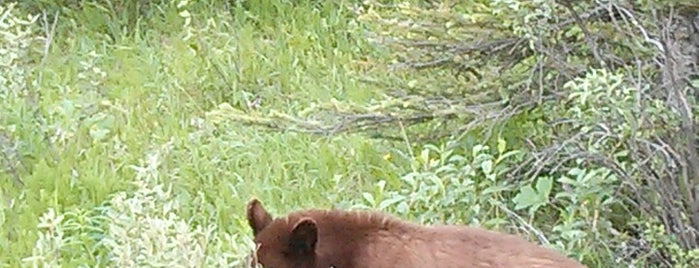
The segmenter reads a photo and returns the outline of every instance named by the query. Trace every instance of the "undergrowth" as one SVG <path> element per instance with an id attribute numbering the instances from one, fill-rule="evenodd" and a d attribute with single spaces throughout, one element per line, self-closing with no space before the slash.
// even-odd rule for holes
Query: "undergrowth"
<path id="1" fill-rule="evenodd" d="M 430 131 L 429 127 L 407 129 L 400 121 L 391 126 L 398 139 L 369 139 L 363 134 L 314 135 L 338 130 L 302 133 L 336 119 L 311 115 L 314 108 L 329 107 L 348 112 L 364 112 L 381 121 L 394 113 L 381 114 L 381 108 L 442 109 L 438 116 L 457 117 L 472 111 L 467 107 L 438 108 L 442 97 L 422 101 L 399 99 L 382 102 L 393 84 L 413 90 L 445 90 L 457 96 L 465 87 L 441 88 L 435 80 L 465 82 L 447 71 L 413 72 L 388 68 L 392 48 L 372 45 L 370 30 L 410 28 L 411 24 L 381 17 L 387 14 L 414 15 L 424 11 L 415 4 L 362 2 L 264 0 L 255 5 L 245 1 L 85 1 L 28 1 L 0 6 L 0 150 L 2 154 L 0 181 L 0 267 L 242 267 L 253 246 L 243 207 L 252 196 L 262 200 L 274 216 L 305 207 L 377 209 L 419 222 L 476 225 L 519 234 L 545 246 L 555 248 L 592 267 L 647 267 L 648 248 L 669 252 L 676 267 L 689 267 L 699 261 L 699 251 L 683 249 L 658 220 L 621 217 L 624 205 L 618 194 L 624 182 L 616 169 L 571 158 L 564 161 L 566 169 L 549 169 L 534 176 L 513 176 L 515 170 L 540 157 L 526 148 L 528 135 L 552 139 L 549 127 L 523 117 L 556 112 L 575 119 L 571 128 L 576 129 L 604 120 L 616 122 L 614 130 L 623 137 L 635 122 L 632 108 L 636 91 L 615 73 L 592 70 L 564 85 L 569 103 L 517 116 L 512 121 L 528 133 L 497 133 L 480 136 L 467 130 L 433 142 L 420 142 L 410 131 Z M 527 21 L 551 14 L 553 1 L 541 1 L 536 14 L 524 17 L 524 22 L 507 21 L 520 36 L 535 35 Z M 501 11 L 521 7 L 514 1 L 495 1 L 492 17 L 507 20 L 518 15 Z M 618 145 L 614 139 L 600 140 L 587 136 L 580 138 L 594 150 L 605 151 Z M 673 127 L 678 119 L 665 113 L 658 102 L 647 113 Z M 644 245 L 628 244 L 630 231 L 611 228 L 619 223 L 636 228 L 635 238 Z M 473 14 L 487 13 L 483 1 L 471 1 Z M 468 97 L 488 100 L 507 92 Z M 444 35 L 457 34 L 447 20 Z M 305 115 L 308 121 L 300 122 L 287 114 Z M 293 123 L 284 126 L 264 115 Z M 304 123 L 309 129 L 283 128 Z M 508 79 L 523 80 L 514 71 Z M 469 19 L 451 14 L 444 19 Z M 447 14 L 446 5 L 434 12 Z M 473 15 L 475 21 L 493 18 Z M 620 166 L 618 170 L 633 170 L 633 166 Z M 452 59 L 464 65 L 468 59 Z M 622 151 L 614 156 L 626 160 Z"/>

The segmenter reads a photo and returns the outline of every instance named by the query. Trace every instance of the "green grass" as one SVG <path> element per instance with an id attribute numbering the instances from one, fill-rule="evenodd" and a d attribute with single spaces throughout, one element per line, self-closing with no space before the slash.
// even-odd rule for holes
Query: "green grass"
<path id="1" fill-rule="evenodd" d="M 605 225 L 596 212 L 608 210 L 602 202 L 591 202 L 613 190 L 610 182 L 603 180 L 584 186 L 572 202 L 555 187 L 534 187 L 527 196 L 521 194 L 533 181 L 511 179 L 510 168 L 533 156 L 521 145 L 522 133 L 483 137 L 471 131 L 465 139 L 426 144 L 377 142 L 362 135 L 313 136 L 287 131 L 271 131 L 223 119 L 218 106 L 224 104 L 252 117 L 278 112 L 293 114 L 330 101 L 359 106 L 374 105 L 384 97 L 380 87 L 359 81 L 365 79 L 386 85 L 410 84 L 413 80 L 439 88 L 445 70 L 397 71 L 387 73 L 386 66 L 402 53 L 368 45 L 362 28 L 381 29 L 370 20 L 358 23 L 347 2 L 264 0 L 247 2 L 228 11 L 228 5 L 196 1 L 177 8 L 174 3 L 144 5 L 141 16 L 110 1 L 82 5 L 81 9 L 63 9 L 54 32 L 37 31 L 35 35 L 51 41 L 47 51 L 41 38 L 29 49 L 14 46 L 7 35 L 0 35 L 2 49 L 9 47 L 21 56 L 0 53 L 0 148 L 4 172 L 0 172 L 0 267 L 117 267 L 148 266 L 146 262 L 163 262 L 168 267 L 231 267 L 252 249 L 251 233 L 244 216 L 244 204 L 253 196 L 261 200 L 273 215 L 307 207 L 373 207 L 416 221 L 474 224 L 505 231 L 535 229 L 543 231 L 552 245 L 603 268 L 624 253 L 623 239 L 594 228 Z M 527 207 L 514 209 L 520 203 L 534 202 L 540 208 L 534 213 Z M 249 101 L 260 97 L 260 107 L 248 107 Z M 185 13 L 191 14 L 191 24 L 185 24 Z M 18 176 L 25 185 L 13 182 Z M 129 263 L 141 257 L 141 264 Z"/>
<path id="2" fill-rule="evenodd" d="M 282 212 L 300 207 L 348 204 L 360 197 L 359 193 L 381 178 L 390 179 L 399 173 L 382 157 L 390 150 L 362 137 L 346 136 L 327 138 L 289 133 L 274 133 L 230 122 L 213 125 L 206 122 L 206 112 L 225 102 L 243 110 L 247 99 L 256 95 L 262 97 L 260 112 L 275 110 L 290 112 L 305 108 L 311 103 L 332 99 L 362 103 L 372 98 L 378 91 L 358 81 L 358 72 L 352 61 L 371 51 L 350 24 L 352 17 L 342 4 L 283 4 L 266 1 L 258 11 L 233 10 L 233 16 L 219 8 L 211 8 L 202 4 L 189 6 L 194 18 L 190 27 L 185 27 L 175 8 L 163 5 L 161 15 L 141 21 L 112 40 L 105 32 L 119 31 L 108 21 L 94 20 L 102 11 L 92 7 L 60 18 L 48 54 L 37 56 L 44 61 L 28 79 L 42 79 L 33 90 L 37 102 L 19 101 L 3 106 L 2 124 L 16 127 L 7 133 L 13 142 L 22 146 L 22 161 L 27 168 L 18 172 L 26 186 L 21 188 L 11 185 L 12 172 L 0 174 L 0 187 L 6 200 L 0 219 L 0 267 L 18 267 L 24 257 L 31 256 L 37 242 L 39 217 L 51 207 L 59 213 L 97 213 L 95 209 L 107 206 L 112 195 L 121 192 L 132 194 L 136 189 L 131 183 L 137 175 L 133 167 L 146 160 L 148 152 L 161 151 L 160 165 L 154 184 L 173 185 L 173 198 L 180 203 L 179 217 L 192 223 L 218 226 L 217 236 L 234 235 L 236 243 L 243 243 L 250 232 L 243 218 L 244 203 L 252 196 L 260 197 L 272 211 Z M 94 265 L 104 262 L 78 251 L 87 249 L 101 251 L 96 239 L 86 238 L 69 253 L 76 258 L 63 264 L 66 268 L 89 262 Z M 223 251 L 250 247 L 245 244 L 235 246 L 224 243 Z M 188 30 L 193 37 L 185 40 Z M 74 220 L 82 217 L 66 216 Z"/>

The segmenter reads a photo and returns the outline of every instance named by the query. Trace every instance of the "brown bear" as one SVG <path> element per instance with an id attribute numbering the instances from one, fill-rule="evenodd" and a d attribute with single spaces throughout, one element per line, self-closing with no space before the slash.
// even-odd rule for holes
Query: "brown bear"
<path id="1" fill-rule="evenodd" d="M 431 267 L 442 268 L 579 268 L 587 267 L 555 251 L 529 242 L 517 236 L 473 227 L 444 225 L 436 226 L 425 226 L 403 221 L 395 217 L 376 212 L 362 211 L 324 210 L 315 209 L 292 212 L 288 216 L 275 219 L 266 211 L 258 200 L 252 199 L 247 206 L 247 219 L 252 230 L 257 248 L 251 257 L 252 262 L 266 268 L 423 268 Z"/>

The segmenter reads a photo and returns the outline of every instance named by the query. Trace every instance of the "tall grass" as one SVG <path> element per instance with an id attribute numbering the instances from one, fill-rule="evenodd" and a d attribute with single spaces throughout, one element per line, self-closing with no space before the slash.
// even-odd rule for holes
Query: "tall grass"
<path id="1" fill-rule="evenodd" d="M 108 7 L 90 4 L 80 10 L 41 17 L 27 27 L 31 32 L 19 40 L 3 40 L 2 48 L 13 47 L 27 56 L 10 59 L 13 70 L 23 71 L 6 80 L 30 82 L 1 90 L 3 99 L 0 131 L 7 162 L 18 167 L 0 174 L 3 201 L 0 211 L 0 262 L 2 267 L 155 266 L 223 266 L 234 264 L 249 250 L 249 230 L 242 216 L 244 204 L 251 196 L 257 196 L 276 209 L 284 210 L 315 205 L 349 204 L 376 178 L 391 178 L 398 173 L 382 157 L 389 150 L 367 139 L 351 136 L 324 138 L 287 133 L 272 133 L 229 122 L 211 123 L 205 113 L 224 101 L 252 113 L 272 110 L 293 111 L 307 107 L 310 103 L 335 99 L 362 103 L 378 92 L 357 81 L 356 57 L 371 52 L 361 38 L 344 3 L 287 3 L 283 1 L 265 1 L 254 8 L 195 3 L 177 7 L 176 3 L 151 6 L 151 15 L 131 24 L 116 19 Z M 26 18 L 26 10 L 13 9 L 12 14 L 18 18 Z M 256 97 L 262 101 L 253 109 L 247 107 Z M 30 43 L 18 48 L 17 41 Z M 24 185 L 12 183 L 19 179 Z"/>

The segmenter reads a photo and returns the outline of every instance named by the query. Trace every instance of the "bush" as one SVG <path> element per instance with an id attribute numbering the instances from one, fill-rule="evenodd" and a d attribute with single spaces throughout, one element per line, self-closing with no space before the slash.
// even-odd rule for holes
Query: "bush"
<path id="1" fill-rule="evenodd" d="M 382 4 L 372 0 L 356 6 L 357 15 L 371 42 L 389 53 L 390 57 L 372 57 L 369 62 L 389 62 L 387 78 L 369 75 L 364 80 L 386 88 L 385 97 L 362 107 L 335 103 L 316 105 L 304 113 L 250 118 L 237 115 L 235 111 L 224 111 L 234 120 L 279 129 L 325 134 L 369 132 L 373 138 L 433 144 L 425 147 L 440 161 L 423 160 L 428 168 L 404 175 L 396 189 L 383 181 L 374 193 L 364 194 L 371 207 L 388 208 L 413 217 L 424 212 L 425 218 L 472 222 L 478 218 L 498 218 L 505 208 L 484 201 L 493 200 L 512 206 L 506 209 L 526 215 L 527 223 L 546 230 L 560 246 L 574 252 L 590 266 L 624 265 L 688 267 L 698 264 L 699 206 L 696 190 L 699 185 L 699 158 L 694 117 L 696 113 L 697 68 L 692 59 L 697 59 L 696 5 L 686 2 L 665 2 L 649 1 L 630 7 L 614 3 L 542 1 L 473 1 L 450 5 L 441 2 Z M 482 160 L 473 155 L 451 152 L 456 148 L 479 148 L 497 143 L 501 139 L 521 153 L 520 161 L 502 163 L 494 174 L 474 173 Z M 450 219 L 440 209 L 458 212 Z M 470 160 L 459 162 L 450 159 L 456 157 Z"/>
<path id="2" fill-rule="evenodd" d="M 25 265 L 35 267 L 79 266 L 120 267 L 146 266 L 151 267 L 227 267 L 241 265 L 247 250 L 242 246 L 248 243 L 237 235 L 221 235 L 214 224 L 191 226 L 192 222 L 180 218 L 182 211 L 181 204 L 176 200 L 171 186 L 161 182 L 165 174 L 161 173 L 161 158 L 171 150 L 172 144 L 166 144 L 161 148 L 151 153 L 141 160 L 141 165 L 132 167 L 136 172 L 133 190 L 115 193 L 101 206 L 89 211 L 78 209 L 62 212 L 57 212 L 51 208 L 40 218 L 38 226 L 40 231 L 32 256 L 23 259 Z M 239 245 L 236 252 L 226 253 L 223 247 Z M 78 263 L 70 263 L 73 259 Z"/>

